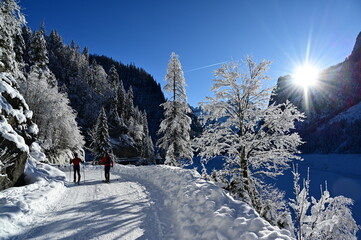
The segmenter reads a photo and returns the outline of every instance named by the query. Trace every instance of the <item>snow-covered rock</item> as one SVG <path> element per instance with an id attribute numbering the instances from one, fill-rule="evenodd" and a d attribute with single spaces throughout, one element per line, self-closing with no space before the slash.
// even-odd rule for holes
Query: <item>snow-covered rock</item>
<path id="1" fill-rule="evenodd" d="M 17 88 L 17 84 L 12 74 L 10 73 L 0 73 L 0 152 L 1 159 L 0 162 L 0 190 L 15 185 L 24 172 L 25 163 L 28 157 L 29 151 L 29 146 L 34 140 L 34 138 L 37 133 L 37 127 L 31 120 L 32 114 L 23 97 L 16 88 Z"/>

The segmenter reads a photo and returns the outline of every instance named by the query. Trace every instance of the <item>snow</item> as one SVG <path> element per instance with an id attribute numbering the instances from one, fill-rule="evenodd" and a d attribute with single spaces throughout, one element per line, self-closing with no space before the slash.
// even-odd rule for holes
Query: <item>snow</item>
<path id="1" fill-rule="evenodd" d="M 361 154 L 306 154 L 301 156 L 305 160 L 298 163 L 299 167 L 299 171 L 302 179 L 307 177 L 307 170 L 309 167 L 310 179 L 310 195 L 319 199 L 321 194 L 320 185 L 323 185 L 323 189 L 325 189 L 325 183 L 327 180 L 327 188 L 330 193 L 331 197 L 342 195 L 353 200 L 354 204 L 352 207 L 352 214 L 358 225 L 361 225 L 361 176 L 360 172 L 361 166 Z M 293 191 L 293 183 L 292 181 L 293 177 L 291 169 L 285 172 L 285 175 L 279 177 L 276 182 L 277 187 L 286 192 L 286 198 L 294 198 Z M 361 240 L 361 233 L 359 230 L 357 236 Z"/>
<path id="2" fill-rule="evenodd" d="M 183 170 L 179 168 L 163 166 L 153 166 L 133 167 L 117 165 L 111 170 L 111 184 L 102 183 L 103 171 L 102 166 L 94 166 L 86 165 L 81 167 L 82 181 L 80 185 L 66 182 L 65 177 L 72 178 L 69 165 L 61 167 L 64 172 L 30 158 L 26 168 L 27 176 L 31 178 L 33 183 L 26 186 L 8 189 L 0 192 L 0 239 L 133 239 L 266 239 L 291 239 L 289 232 L 273 227 L 260 217 L 253 209 L 243 202 L 234 200 L 215 184 L 203 180 L 198 173 L 193 170 Z"/>
<path id="3" fill-rule="evenodd" d="M 329 124 L 331 124 L 335 122 L 338 122 L 342 120 L 347 120 L 345 121 L 353 122 L 361 119 L 361 103 L 359 103 L 351 107 L 345 111 L 339 114 L 333 118 L 329 121 Z"/>
<path id="4" fill-rule="evenodd" d="M 26 122 L 26 117 L 23 112 L 22 110 L 14 109 L 13 108 L 4 97 L 0 95 L 0 111 L 3 111 L 7 113 L 7 115 L 9 115 L 13 116 L 17 119 L 18 123 L 22 123 Z"/>
<path id="5" fill-rule="evenodd" d="M 24 152 L 28 152 L 29 150 L 29 149 L 28 145 L 26 145 L 24 138 L 21 136 L 16 132 L 14 130 L 10 124 L 8 124 L 7 120 L 3 118 L 1 119 L 0 120 L 0 133 L 2 136 L 4 138 L 15 143 L 18 149 L 19 149 Z"/>
<path id="6" fill-rule="evenodd" d="M 35 183 L 21 187 L 16 187 L 7 189 L 0 192 L 0 239 L 6 239 L 19 232 L 23 229 L 23 227 L 33 223 L 37 215 L 48 211 L 55 206 L 53 205 L 58 199 L 59 194 L 62 194 L 65 190 L 63 179 L 64 179 L 64 174 L 60 171 L 48 165 L 39 163 L 32 158 L 30 158 L 27 163 L 25 171 L 30 181 Z"/>
<path id="7" fill-rule="evenodd" d="M 0 79 L 3 81 L 0 81 L 0 111 L 4 111 L 7 115 L 11 115 L 17 119 L 18 123 L 25 123 L 27 119 L 27 117 L 31 116 L 31 111 L 27 110 L 28 106 L 25 101 L 22 95 L 16 90 L 6 82 L 4 78 L 6 77 L 5 73 L 0 73 Z M 12 105 L 1 95 L 5 93 L 8 94 L 11 98 L 15 98 L 23 104 L 21 105 L 19 109 L 14 109 Z M 27 109 L 22 109 L 24 108 L 22 106 L 23 106 Z"/>
<path id="8" fill-rule="evenodd" d="M 12 75 L 8 73 L 4 72 L 1 72 L 0 75 L 0 79 L 1 79 L 4 81 L 0 81 L 0 93 L 2 93 L 6 92 L 12 98 L 16 98 L 20 100 L 22 104 L 26 109 L 26 110 L 29 109 L 29 108 L 23 96 L 9 84 L 15 81 Z"/>
<path id="9" fill-rule="evenodd" d="M 126 176 L 139 182 L 149 190 L 151 195 L 156 197 L 155 207 L 166 210 L 158 213 L 160 219 L 164 219 L 163 223 L 173 223 L 169 226 L 176 228 L 169 233 L 165 232 L 164 239 L 236 239 L 240 238 L 249 231 L 255 234 L 258 239 L 291 239 L 286 235 L 286 231 L 281 232 L 264 221 L 253 209 L 243 202 L 236 201 L 225 193 L 222 189 L 215 185 L 202 179 L 199 174 L 192 170 L 182 170 L 176 167 L 156 166 L 151 167 L 125 168 L 121 168 L 119 172 L 121 176 Z M 173 216 L 170 220 L 168 211 Z"/>

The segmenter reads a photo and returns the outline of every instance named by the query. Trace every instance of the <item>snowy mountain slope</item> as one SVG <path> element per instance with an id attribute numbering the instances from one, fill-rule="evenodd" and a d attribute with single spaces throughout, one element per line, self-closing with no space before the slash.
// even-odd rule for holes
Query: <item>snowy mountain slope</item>
<path id="1" fill-rule="evenodd" d="M 331 125 L 335 123 L 339 122 L 343 120 L 351 124 L 356 121 L 359 120 L 361 120 L 361 102 L 353 106 L 346 110 L 347 111 L 342 112 L 329 120 L 326 124 L 322 125 L 318 130 L 323 130 L 327 125 Z"/>
<path id="2" fill-rule="evenodd" d="M 323 153 L 361 153 L 361 147 L 360 149 L 361 139 L 361 102 L 360 102 L 321 124 L 304 140 L 309 142 L 308 147 L 310 149 L 314 152 Z"/>
<path id="3" fill-rule="evenodd" d="M 233 200 L 221 189 L 215 185 L 200 178 L 199 174 L 191 170 L 185 170 L 163 166 L 133 167 L 128 167 L 116 165 L 111 171 L 111 177 L 112 183 L 108 184 L 101 182 L 102 167 L 85 166 L 84 172 L 86 179 L 81 185 L 65 184 L 59 180 L 63 175 L 47 165 L 43 165 L 41 172 L 48 172 L 51 177 L 44 178 L 30 185 L 19 188 L 13 188 L 0 192 L 0 239 L 133 239 L 270 239 L 291 239 L 288 231 L 280 230 L 271 226 L 257 215 L 255 211 L 243 202 Z M 40 211 L 38 206 L 45 207 L 45 211 Z M 69 171 L 65 174 L 69 179 Z"/>

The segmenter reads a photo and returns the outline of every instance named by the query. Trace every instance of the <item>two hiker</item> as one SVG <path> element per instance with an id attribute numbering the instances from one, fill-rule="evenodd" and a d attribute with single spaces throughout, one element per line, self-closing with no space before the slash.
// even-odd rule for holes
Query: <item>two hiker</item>
<path id="1" fill-rule="evenodd" d="M 110 167 L 113 167 L 114 165 L 115 164 L 107 152 L 104 157 L 100 160 L 99 164 L 104 164 L 105 178 L 105 182 L 109 183 L 110 181 Z M 81 179 L 80 170 L 80 163 L 84 163 L 84 161 L 83 161 L 79 158 L 78 157 L 77 153 L 74 153 L 74 158 L 70 160 L 70 164 L 73 164 L 74 174 L 74 182 L 76 182 L 76 176 L 77 174 L 78 176 L 78 180 L 77 182 L 80 183 L 80 177 Z"/>

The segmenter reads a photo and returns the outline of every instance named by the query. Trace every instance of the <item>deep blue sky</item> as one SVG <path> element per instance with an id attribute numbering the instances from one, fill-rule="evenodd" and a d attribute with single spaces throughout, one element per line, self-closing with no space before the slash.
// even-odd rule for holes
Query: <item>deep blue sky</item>
<path id="1" fill-rule="evenodd" d="M 81 48 L 88 46 L 91 53 L 109 56 L 126 64 L 133 63 L 149 72 L 163 86 L 168 61 L 172 50 L 178 54 L 184 70 L 187 84 L 187 92 L 189 103 L 195 106 L 207 96 L 212 85 L 213 73 L 217 66 L 195 70 L 202 67 L 226 61 L 244 59 L 246 55 L 251 55 L 258 61 L 265 59 L 273 61 L 269 74 L 274 80 L 274 85 L 279 76 L 291 74 L 297 65 L 302 63 L 308 57 L 322 69 L 343 61 L 351 52 L 358 34 L 361 30 L 361 0 L 245 0 L 185 0 L 181 1 L 169 0 L 60 0 L 21 0 L 20 4 L 32 30 L 38 29 L 41 22 L 45 22 L 47 33 L 56 28 L 66 44 L 74 40 Z"/>

